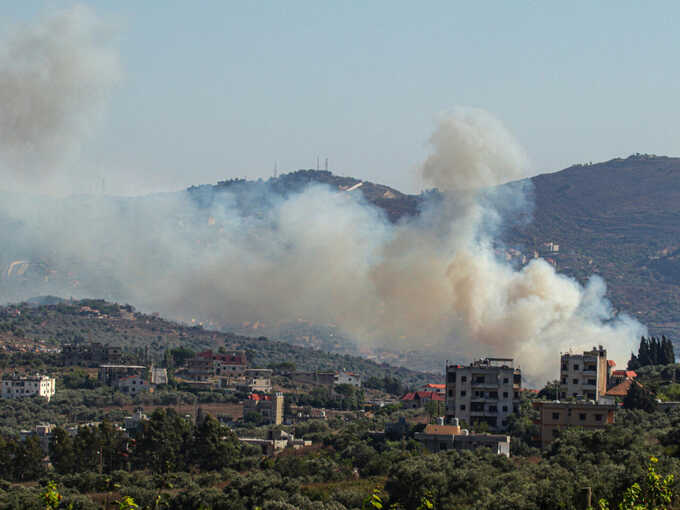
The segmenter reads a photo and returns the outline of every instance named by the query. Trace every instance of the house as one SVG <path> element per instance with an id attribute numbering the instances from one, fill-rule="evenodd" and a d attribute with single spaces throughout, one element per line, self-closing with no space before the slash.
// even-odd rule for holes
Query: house
<path id="1" fill-rule="evenodd" d="M 128 375 L 117 380 L 116 387 L 123 393 L 133 395 L 149 391 L 149 383 L 139 374 Z"/>
<path id="2" fill-rule="evenodd" d="M 431 383 L 427 383 L 420 387 L 419 391 L 432 392 L 436 392 L 445 395 L 446 391 L 446 385 L 442 383 L 443 384 Z"/>
<path id="3" fill-rule="evenodd" d="M 470 424 L 485 422 L 491 430 L 502 430 L 506 428 L 509 415 L 519 411 L 522 378 L 520 369 L 514 367 L 513 358 L 483 358 L 468 365 L 446 365 L 446 422 L 451 423 L 455 417 Z"/>
<path id="4" fill-rule="evenodd" d="M 33 376 L 20 376 L 14 375 L 2 378 L 2 384 L 1 393 L 2 398 L 8 398 L 12 399 L 39 396 L 44 398 L 49 402 L 51 398 L 56 393 L 56 385 L 55 378 L 44 375 L 37 374 Z"/>
<path id="5" fill-rule="evenodd" d="M 211 350 L 207 350 L 199 353 L 192 359 L 188 363 L 188 375 L 196 379 L 201 380 L 214 376 L 221 377 L 244 377 L 247 366 L 246 355 L 244 351 L 236 351 L 229 353 L 215 353 Z"/>
<path id="6" fill-rule="evenodd" d="M 501 434 L 475 434 L 461 428 L 458 424 L 452 425 L 436 424 L 438 425 L 430 424 L 425 427 L 423 432 L 416 433 L 414 436 L 416 440 L 420 441 L 430 452 L 435 453 L 442 451 L 453 450 L 471 450 L 481 448 L 489 448 L 498 455 L 510 456 L 510 436 Z"/>
<path id="7" fill-rule="evenodd" d="M 253 393 L 244 401 L 243 410 L 243 415 L 244 419 L 250 413 L 254 412 L 258 413 L 269 423 L 278 425 L 283 422 L 284 412 L 284 397 L 282 393 L 277 393 L 273 395 L 264 395 Z"/>
<path id="8" fill-rule="evenodd" d="M 445 396 L 435 391 L 419 391 L 417 392 L 410 392 L 401 397 L 400 401 L 403 407 L 413 409 L 424 407 L 427 402 L 442 402 L 442 409 L 445 401 Z"/>
<path id="9" fill-rule="evenodd" d="M 579 354 L 565 353 L 561 354 L 559 398 L 564 399 L 573 397 L 591 400 L 597 400 L 606 393 L 611 370 L 614 364 L 607 361 L 607 350 L 600 346 Z"/>
<path id="10" fill-rule="evenodd" d="M 274 371 L 270 369 L 247 369 L 245 372 L 246 385 L 249 391 L 254 392 L 270 393 L 272 390 L 272 384 L 271 379 Z"/>
<path id="11" fill-rule="evenodd" d="M 632 370 L 616 370 L 611 373 L 609 382 L 609 386 L 612 387 L 617 385 L 627 380 L 631 380 L 637 378 L 637 373 Z"/>
<path id="12" fill-rule="evenodd" d="M 239 438 L 239 441 L 248 444 L 261 446 L 267 455 L 272 456 L 287 448 L 298 449 L 312 445 L 312 440 L 296 439 L 294 435 L 281 430 L 269 430 L 266 439 L 256 438 Z"/>
<path id="13" fill-rule="evenodd" d="M 539 412 L 537 423 L 539 427 L 541 444 L 543 448 L 558 437 L 561 430 L 570 427 L 580 427 L 588 429 L 603 428 L 608 425 L 614 423 L 614 416 L 616 405 L 610 404 L 603 404 L 592 401 L 568 402 L 552 401 L 554 402 L 534 402 L 534 406 Z"/>
<path id="14" fill-rule="evenodd" d="M 334 385 L 347 384 L 358 388 L 361 387 L 361 376 L 358 374 L 350 372 L 337 372 L 334 377 Z"/>
<path id="15" fill-rule="evenodd" d="M 142 377 L 146 372 L 146 366 L 138 365 L 103 364 L 99 366 L 98 379 L 105 384 L 109 386 L 116 386 L 119 379 L 134 375 L 138 375 Z"/>

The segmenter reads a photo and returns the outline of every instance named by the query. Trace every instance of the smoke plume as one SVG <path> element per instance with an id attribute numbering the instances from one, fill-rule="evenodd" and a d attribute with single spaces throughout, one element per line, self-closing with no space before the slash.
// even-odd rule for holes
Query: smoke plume
<path id="1" fill-rule="evenodd" d="M 47 14 L 38 22 L 6 34 L 0 42 L 0 157 L 6 173 L 19 184 L 34 181 L 35 176 L 57 167 L 79 151 L 80 145 L 88 136 L 112 87 L 120 77 L 120 67 L 117 54 L 110 44 L 111 33 L 86 6 L 78 5 L 68 9 Z"/>
<path id="2" fill-rule="evenodd" d="M 498 253 L 497 234 L 509 217 L 530 212 L 529 181 L 510 182 L 527 176 L 527 156 L 502 123 L 484 110 L 460 109 L 442 116 L 430 140 L 432 151 L 420 167 L 424 180 L 440 192 L 424 194 L 420 215 L 392 224 L 378 208 L 364 201 L 360 192 L 349 193 L 316 184 L 284 195 L 265 183 L 128 198 L 80 196 L 58 199 L 6 192 L 0 196 L 0 259 L 6 269 L 0 282 L 0 298 L 7 301 L 43 294 L 114 299 L 185 320 L 193 318 L 223 325 L 261 320 L 271 324 L 300 318 L 321 324 L 333 324 L 361 344 L 436 351 L 462 362 L 481 355 L 514 357 L 528 378 L 541 383 L 558 375 L 558 352 L 604 344 L 614 359 L 623 360 L 645 328 L 627 316 L 615 313 L 605 298 L 605 282 L 595 277 L 585 286 L 558 273 L 540 258 L 519 269 L 508 265 Z M 90 134 L 90 121 L 120 74 L 115 52 L 99 36 L 100 23 L 89 10 L 80 7 L 57 14 L 7 39 L 0 49 L 0 158 L 27 175 L 39 175 L 47 160 L 64 158 Z"/>

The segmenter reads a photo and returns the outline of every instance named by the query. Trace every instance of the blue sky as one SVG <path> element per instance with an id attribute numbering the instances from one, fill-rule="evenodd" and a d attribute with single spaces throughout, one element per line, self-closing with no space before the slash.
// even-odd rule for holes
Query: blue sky
<path id="1" fill-rule="evenodd" d="M 636 152 L 679 155 L 680 33 L 677 29 L 680 6 L 677 2 L 397 2 L 308 2 L 290 0 L 277 2 L 191 2 L 149 1 L 83 2 L 114 27 L 125 78 L 112 93 L 105 117 L 83 151 L 80 163 L 107 177 L 107 192 L 131 194 L 173 189 L 235 177 L 269 177 L 277 160 L 280 172 L 311 167 L 328 156 L 332 171 L 385 183 L 409 192 L 420 190 L 415 170 L 427 154 L 427 142 L 439 113 L 460 105 L 485 108 L 503 121 L 529 153 L 532 173 L 555 171 L 576 162 L 599 161 Z M 3 29 L 36 19 L 44 11 L 73 3 L 25 1 L 0 5 Z"/>

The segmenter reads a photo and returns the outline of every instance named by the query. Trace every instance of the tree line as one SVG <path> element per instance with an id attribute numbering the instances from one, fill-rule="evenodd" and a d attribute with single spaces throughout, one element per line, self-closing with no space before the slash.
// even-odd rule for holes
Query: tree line
<path id="1" fill-rule="evenodd" d="M 656 365 L 666 365 L 675 363 L 675 355 L 672 341 L 664 336 L 660 339 L 655 337 L 646 338 L 642 336 L 637 356 L 633 352 L 627 368 L 630 370 L 635 370 L 643 366 Z"/>

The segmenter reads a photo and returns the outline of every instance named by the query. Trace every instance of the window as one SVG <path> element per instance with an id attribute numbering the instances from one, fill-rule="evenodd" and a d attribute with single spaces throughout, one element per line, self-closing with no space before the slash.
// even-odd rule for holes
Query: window
<path id="1" fill-rule="evenodd" d="M 587 384 L 590 385 L 596 385 L 596 379 L 590 378 L 587 380 Z"/>
<path id="2" fill-rule="evenodd" d="M 488 411 L 491 412 L 497 412 L 497 406 L 495 405 L 491 405 L 490 407 L 489 405 Z"/>
<path id="3" fill-rule="evenodd" d="M 451 397 L 455 396 L 454 395 L 453 389 L 452 391 L 451 388 L 448 392 L 448 396 Z"/>
<path id="4" fill-rule="evenodd" d="M 578 364 L 574 364 L 573 366 L 573 370 L 577 371 L 578 369 L 579 371 L 579 366 Z"/>
<path id="5" fill-rule="evenodd" d="M 552 415 L 552 419 L 555 420 L 559 420 L 560 416 L 560 413 L 558 412 L 553 412 Z"/>
<path id="6" fill-rule="evenodd" d="M 461 382 L 464 383 L 467 381 L 467 376 L 461 376 Z"/>
<path id="7" fill-rule="evenodd" d="M 502 407 L 502 411 L 504 412 L 508 412 L 508 407 L 509 406 L 505 405 L 503 406 Z"/>
<path id="8" fill-rule="evenodd" d="M 567 377 L 563 377 L 561 382 L 563 383 L 561 384 L 567 384 Z"/>
<path id="9" fill-rule="evenodd" d="M 466 395 L 466 391 L 464 390 L 463 390 L 460 392 L 460 396 L 463 397 L 467 396 Z"/>
<path id="10" fill-rule="evenodd" d="M 503 398 L 506 399 L 509 397 L 508 392 L 503 392 Z"/>
<path id="11" fill-rule="evenodd" d="M 455 383 L 456 381 L 456 372 L 450 372 L 448 375 L 448 382 L 451 383 Z"/>
<path id="12" fill-rule="evenodd" d="M 498 398 L 498 393 L 497 391 L 493 391 L 488 393 L 488 397 L 489 399 L 493 399 L 497 400 Z"/>
<path id="13" fill-rule="evenodd" d="M 566 364 L 562 364 L 561 367 L 561 371 L 568 371 L 568 365 Z"/>
<path id="14" fill-rule="evenodd" d="M 579 380 L 575 378 L 573 380 L 573 384 L 576 385 L 580 384 L 579 383 Z"/>
<path id="15" fill-rule="evenodd" d="M 603 415 L 601 414 L 596 414 L 595 417 L 596 421 L 601 422 L 603 419 Z"/>
<path id="16" fill-rule="evenodd" d="M 474 377 L 474 383 L 485 383 L 485 376 L 483 375 L 478 375 Z"/>
<path id="17" fill-rule="evenodd" d="M 507 378 L 503 378 L 503 384 L 508 384 L 509 382 L 509 378 L 505 377 Z"/>
<path id="18" fill-rule="evenodd" d="M 586 419 L 586 414 L 584 413 L 580 413 L 579 416 L 579 420 L 581 421 L 585 421 Z"/>
<path id="19" fill-rule="evenodd" d="M 466 410 L 466 408 L 465 404 L 461 404 L 460 406 L 460 410 L 462 411 Z"/>

